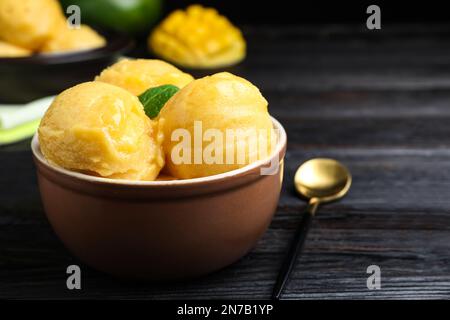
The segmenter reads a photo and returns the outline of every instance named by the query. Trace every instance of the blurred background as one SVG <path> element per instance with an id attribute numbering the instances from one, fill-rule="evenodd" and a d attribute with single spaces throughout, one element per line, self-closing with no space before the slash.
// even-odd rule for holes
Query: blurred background
<path id="1" fill-rule="evenodd" d="M 442 1 L 369 1 L 363 0 L 357 1 L 353 0 L 341 1 L 322 0 L 310 1 L 292 1 L 286 0 L 268 1 L 218 0 L 202 0 L 198 1 L 184 0 L 166 0 L 165 13 L 175 8 L 186 6 L 191 3 L 199 3 L 217 8 L 222 13 L 229 16 L 235 23 L 250 24 L 298 24 L 361 23 L 365 22 L 365 11 L 368 6 L 374 4 L 380 6 L 382 11 L 382 21 L 388 23 L 399 23 L 444 22 L 449 21 L 449 15 L 446 9 L 446 3 Z"/>
<path id="2" fill-rule="evenodd" d="M 222 14 L 228 17 L 233 22 L 239 25 L 255 24 L 262 25 L 272 24 L 283 25 L 294 24 L 298 25 L 313 24 L 339 24 L 343 23 L 364 24 L 366 16 L 366 8 L 374 3 L 382 8 L 382 23 L 443 23 L 449 21 L 449 16 L 444 2 L 438 1 L 427 1 L 426 3 L 417 1 L 368 1 L 364 0 L 358 1 L 351 0 L 347 1 L 332 1 L 328 0 L 312 1 L 292 1 L 288 0 L 266 1 L 212 0 L 171 0 L 167 1 L 161 0 L 134 0 L 130 1 L 116 0 L 98 0 L 94 2 L 107 6 L 116 3 L 125 10 L 131 12 L 133 7 L 147 7 L 147 24 L 143 24 L 140 30 L 132 31 L 135 34 L 148 32 L 155 21 L 160 20 L 175 9 L 184 8 L 191 4 L 200 4 L 216 8 Z M 86 6 L 95 1 L 85 0 L 60 0 L 64 5 L 79 4 Z M 107 19 L 111 12 L 97 10 L 94 15 L 98 17 L 97 22 Z M 127 22 L 118 20 L 111 22 L 119 28 Z M 127 19 L 132 20 L 137 18 L 130 14 Z M 91 17 L 84 16 L 83 19 Z"/>
<path id="3" fill-rule="evenodd" d="M 381 7 L 381 14 L 382 26 L 403 25 L 441 25 L 450 21 L 445 2 L 437 1 L 427 1 L 426 3 L 417 1 L 369 1 L 363 0 L 333 1 L 329 0 L 311 1 L 296 1 L 284 0 L 270 1 L 214 0 L 134 0 L 130 1 L 106 0 L 97 0 L 96 3 L 104 3 L 105 8 L 112 3 L 122 3 L 124 8 L 128 7 L 131 13 L 133 7 L 144 7 L 148 8 L 146 15 L 141 17 L 141 23 L 138 17 L 128 13 L 124 10 L 123 15 L 126 19 L 116 19 L 106 10 L 98 10 L 96 6 L 92 6 L 93 16 L 85 11 L 82 20 L 95 25 L 107 20 L 106 26 L 132 35 L 136 40 L 136 46 L 128 55 L 135 57 L 148 57 L 146 42 L 149 32 L 170 13 L 177 9 L 184 9 L 191 4 L 201 4 L 208 7 L 213 7 L 239 27 L 243 27 L 244 35 L 247 30 L 246 27 L 261 26 L 283 26 L 316 27 L 320 28 L 326 25 L 354 25 L 361 31 L 368 32 L 365 25 L 368 15 L 365 11 L 369 5 L 375 4 Z M 61 0 L 64 5 L 94 3 L 89 0 Z M 128 32 L 127 20 L 136 28 Z M 445 32 L 445 30 L 435 30 L 439 32 Z"/>

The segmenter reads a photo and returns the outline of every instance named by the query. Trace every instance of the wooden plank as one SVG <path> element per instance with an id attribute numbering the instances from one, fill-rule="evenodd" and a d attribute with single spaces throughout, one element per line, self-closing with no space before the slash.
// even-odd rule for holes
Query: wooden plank
<path id="1" fill-rule="evenodd" d="M 38 204 L 36 185 L 31 184 L 25 198 L 18 192 L 30 172 L 20 176 L 16 184 L 10 180 L 10 194 L 2 196 L 0 227 L 0 296 L 20 298 L 37 296 L 42 297 L 66 297 L 179 298 L 267 298 L 287 244 L 299 221 L 303 203 L 295 195 L 290 187 L 296 164 L 309 157 L 329 155 L 345 162 L 354 173 L 354 187 L 345 201 L 322 207 L 308 239 L 304 257 L 295 272 L 286 293 L 286 298 L 406 298 L 410 297 L 433 298 L 444 297 L 450 293 L 450 211 L 442 208 L 450 208 L 450 202 L 448 179 L 450 152 L 445 150 L 435 153 L 422 150 L 353 149 L 318 149 L 305 151 L 297 150 L 289 151 L 283 192 L 277 214 L 267 233 L 252 252 L 236 264 L 219 272 L 194 281 L 162 285 L 132 283 L 114 280 L 83 266 L 85 291 L 77 293 L 65 291 L 65 266 L 77 262 L 66 251 L 53 233 Z M 380 264 L 383 274 L 383 290 L 369 292 L 365 287 L 365 268 L 371 264 Z M 21 170 L 32 170 L 32 165 L 23 160 L 28 154 L 22 153 Z M 3 184 L 6 175 L 0 175 Z"/>
<path id="2" fill-rule="evenodd" d="M 341 207 L 362 210 L 370 210 L 370 214 L 379 209 L 385 212 L 390 211 L 394 215 L 398 213 L 405 214 L 422 212 L 424 223 L 428 218 L 427 211 L 432 211 L 450 214 L 450 150 L 444 149 L 439 151 L 419 149 L 365 149 L 351 148 L 295 149 L 290 148 L 285 159 L 285 173 L 284 190 L 280 202 L 280 206 L 295 206 L 297 200 L 291 184 L 297 166 L 306 160 L 315 157 L 325 157 L 336 158 L 348 166 L 353 176 L 353 184 L 349 195 L 341 202 L 332 205 L 331 208 L 336 209 Z M 405 227 L 409 224 L 405 222 Z"/>
<path id="3" fill-rule="evenodd" d="M 275 89 L 284 91 L 291 90 L 310 90 L 317 91 L 341 89 L 399 89 L 412 90 L 440 88 L 447 90 L 450 86 L 450 35 L 448 27 L 441 27 L 430 28 L 436 32 L 431 34 L 412 26 L 398 27 L 384 27 L 382 33 L 367 32 L 361 25 L 350 28 L 342 28 L 331 26 L 316 27 L 272 28 L 245 29 L 250 39 L 248 57 L 243 64 L 229 70 L 245 77 L 257 84 L 263 90 Z"/>
<path id="4" fill-rule="evenodd" d="M 446 230 L 439 230 L 442 221 L 438 214 L 435 229 L 405 228 L 405 221 L 390 212 L 372 214 L 347 211 L 344 217 L 337 217 L 335 211 L 322 210 L 311 231 L 304 254 L 286 291 L 288 298 L 337 298 L 341 297 L 364 298 L 403 298 L 412 296 L 433 298 L 442 297 L 450 293 L 449 241 L 448 216 L 446 222 Z M 299 220 L 298 214 L 279 211 L 268 232 L 253 251 L 236 264 L 214 274 L 195 280 L 172 284 L 159 285 L 128 282 L 113 279 L 82 266 L 84 291 L 78 293 L 65 290 L 65 266 L 78 262 L 70 257 L 56 240 L 45 224 L 15 226 L 13 231 L 2 227 L 1 237 L 2 241 L 7 237 L 9 244 L 8 251 L 1 250 L 2 263 L 0 296 L 19 298 L 34 296 L 45 297 L 85 297 L 172 298 L 237 298 L 267 298 L 286 246 Z M 367 265 L 376 264 L 382 268 L 383 286 L 381 291 L 369 291 L 365 286 Z M 435 215 L 430 212 L 428 221 L 434 221 Z M 362 223 L 363 227 L 348 228 L 349 224 L 355 226 Z M 35 241 L 31 241 L 30 234 L 38 237 Z M 364 218 L 368 215 L 373 217 L 368 221 Z"/>
<path id="5" fill-rule="evenodd" d="M 352 90 L 334 90 L 319 92 L 304 90 L 285 91 L 268 89 L 262 92 L 269 103 L 269 110 L 272 115 L 281 119 L 296 119 L 304 121 L 311 119 L 353 119 L 357 120 L 361 118 L 372 119 L 383 118 L 400 120 L 414 118 L 426 121 L 433 118 L 446 118 L 450 116 L 450 90 L 445 89 L 427 90 Z"/>
<path id="6" fill-rule="evenodd" d="M 364 219 L 359 213 L 347 213 L 345 224 L 336 224 L 336 213 L 321 212 L 320 217 L 314 224 L 303 256 L 286 291 L 287 297 L 310 298 L 337 298 L 342 297 L 363 298 L 367 297 L 380 298 L 408 297 L 413 293 L 420 297 L 437 298 L 450 293 L 450 277 L 449 256 L 443 252 L 449 252 L 449 231 L 404 229 L 405 220 L 398 219 L 389 212 L 365 223 L 363 228 L 348 229 L 348 225 L 361 223 Z M 0 296 L 19 298 L 34 296 L 45 297 L 86 297 L 171 298 L 267 298 L 286 246 L 298 221 L 298 216 L 279 211 L 271 228 L 253 251 L 236 264 L 214 274 L 195 280 L 178 283 L 160 285 L 128 282 L 113 279 L 82 266 L 84 291 L 78 293 L 65 290 L 65 266 L 78 262 L 70 257 L 50 234 L 48 228 L 41 225 L 34 225 L 32 234 L 38 236 L 37 243 L 24 243 L 20 236 L 29 236 L 31 226 L 22 225 L 14 228 L 15 237 L 7 236 L 10 242 L 9 251 L 2 251 L 2 263 Z M 382 268 L 383 290 L 370 292 L 365 286 L 367 265 L 376 264 Z M 2 227 L 2 242 L 6 232 Z M 430 213 L 432 221 L 434 214 Z"/>
<path id="7" fill-rule="evenodd" d="M 449 136 L 448 119 L 444 118 L 434 118 L 425 120 L 419 119 L 384 119 L 378 120 L 362 118 L 357 120 L 351 119 L 342 119 L 338 121 L 334 119 L 325 119 L 321 118 L 300 120 L 293 118 L 279 118 L 288 133 L 290 147 L 352 147 L 395 147 L 402 148 L 412 147 L 437 148 L 449 146 Z"/>

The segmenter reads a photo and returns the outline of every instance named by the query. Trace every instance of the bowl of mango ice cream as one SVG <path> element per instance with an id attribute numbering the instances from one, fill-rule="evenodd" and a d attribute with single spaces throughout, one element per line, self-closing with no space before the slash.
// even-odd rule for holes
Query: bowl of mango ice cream
<path id="1" fill-rule="evenodd" d="M 0 0 L 0 103 L 15 104 L 27 103 L 45 96 L 55 95 L 68 88 L 83 82 L 90 81 L 105 68 L 115 62 L 133 46 L 133 41 L 127 36 L 103 30 L 98 31 L 86 25 L 77 26 L 72 24 L 72 20 L 67 21 L 58 0 Z"/>
<path id="2" fill-rule="evenodd" d="M 102 36 L 88 26 L 84 25 L 78 26 L 69 26 L 61 6 L 57 0 L 2 0 L 0 3 L 0 40 L 37 53 L 43 52 L 47 53 L 60 52 L 71 52 L 97 48 L 105 45 L 106 41 Z"/>
<path id="3" fill-rule="evenodd" d="M 156 118 L 147 117 L 138 97 L 121 87 L 99 81 L 83 83 L 61 93 L 49 108 L 31 145 L 36 168 L 40 192 L 46 214 L 56 233 L 68 249 L 84 263 L 101 271 L 120 277 L 159 281 L 195 277 L 220 269 L 236 261 L 248 252 L 263 234 L 270 223 L 277 206 L 283 178 L 283 160 L 286 150 L 286 134 L 281 124 L 269 115 L 266 101 L 257 88 L 245 79 L 226 73 L 219 74 L 192 81 L 169 99 Z M 253 127 L 274 132 L 278 135 L 275 142 L 264 141 L 268 152 L 265 156 L 253 158 L 247 152 L 243 158 L 246 162 L 235 166 L 211 165 L 196 167 L 188 165 L 173 169 L 164 164 L 164 156 L 169 161 L 172 145 L 167 142 L 173 130 L 181 129 L 190 134 L 193 121 L 201 121 L 205 130 L 217 125 L 219 133 L 228 128 L 244 129 Z M 268 173 L 262 170 L 268 167 L 276 168 Z M 263 140 L 270 139 L 263 135 Z"/>
<path id="4" fill-rule="evenodd" d="M 112 84 L 123 88 L 129 91 L 135 95 L 139 95 L 151 87 L 155 87 L 166 84 L 171 84 L 181 88 L 185 86 L 193 80 L 193 77 L 189 74 L 183 72 L 174 66 L 161 60 L 153 59 L 123 59 L 101 72 L 101 74 L 97 76 L 95 80 Z"/>

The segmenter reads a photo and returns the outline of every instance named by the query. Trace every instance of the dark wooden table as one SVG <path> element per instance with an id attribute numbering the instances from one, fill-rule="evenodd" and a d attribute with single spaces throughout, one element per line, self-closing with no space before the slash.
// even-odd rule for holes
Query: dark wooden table
<path id="1" fill-rule="evenodd" d="M 249 44 L 249 54 L 246 62 L 232 70 L 257 84 L 270 103 L 270 112 L 286 127 L 289 142 L 286 158 L 285 182 L 277 212 L 269 229 L 253 251 L 235 264 L 209 276 L 186 282 L 160 285 L 119 281 L 82 265 L 83 281 L 81 291 L 67 291 L 66 286 L 66 266 L 79 262 L 66 251 L 46 221 L 40 201 L 28 141 L 0 148 L 0 298 L 150 298 L 163 299 L 186 298 L 269 298 L 275 278 L 290 239 L 301 218 L 305 204 L 296 198 L 291 185 L 296 167 L 308 158 L 320 156 L 337 158 L 345 163 L 353 173 L 354 181 L 350 194 L 344 201 L 322 207 L 314 223 L 302 257 L 283 296 L 288 299 L 335 298 L 450 298 L 450 26 L 383 26 L 382 31 L 368 31 L 362 26 L 272 27 L 244 28 Z M 367 290 L 367 266 L 374 264 L 381 268 L 381 290 Z"/>

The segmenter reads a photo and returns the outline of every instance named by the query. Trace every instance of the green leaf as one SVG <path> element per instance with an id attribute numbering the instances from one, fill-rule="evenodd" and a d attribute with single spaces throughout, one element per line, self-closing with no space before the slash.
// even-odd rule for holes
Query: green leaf
<path id="1" fill-rule="evenodd" d="M 138 97 L 141 103 L 143 104 L 146 115 L 152 119 L 156 117 L 169 99 L 180 90 L 178 87 L 168 84 L 170 85 L 163 85 L 156 87 L 151 88 L 147 90 Z"/>

